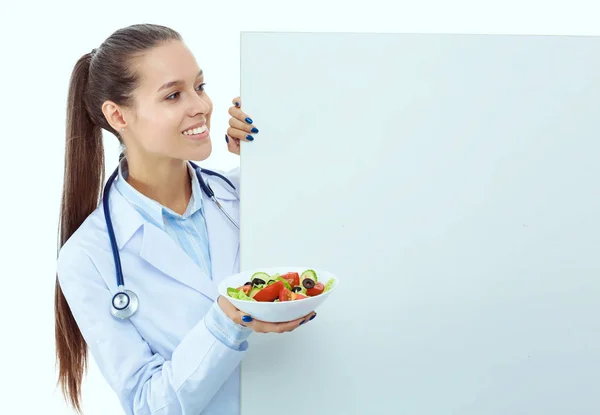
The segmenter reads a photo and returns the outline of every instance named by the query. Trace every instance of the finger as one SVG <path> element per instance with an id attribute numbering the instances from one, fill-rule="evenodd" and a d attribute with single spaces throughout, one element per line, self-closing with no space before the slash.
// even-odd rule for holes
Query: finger
<path id="1" fill-rule="evenodd" d="M 305 316 L 295 320 L 289 322 L 277 323 L 272 323 L 264 322 L 256 319 L 253 328 L 256 331 L 263 333 L 280 333 L 291 332 L 312 319 L 317 314 L 313 312 Z"/>
<path id="2" fill-rule="evenodd" d="M 269 329 L 269 324 L 273 323 L 266 323 L 266 322 L 254 319 L 249 315 L 245 313 L 240 312 L 240 316 L 239 319 L 241 320 L 240 324 L 246 327 L 251 328 L 254 332 L 261 333 L 266 333 L 270 332 Z"/>
<path id="3" fill-rule="evenodd" d="M 229 137 L 226 133 L 225 137 L 229 151 L 234 154 L 240 155 L 240 143 L 239 139 Z"/>
<path id="4" fill-rule="evenodd" d="M 298 324 L 300 325 L 304 324 L 312 320 L 316 317 L 316 312 L 312 311 L 314 312 L 312 312 L 308 314 L 302 319 L 303 321 Z"/>
<path id="5" fill-rule="evenodd" d="M 244 112 L 240 109 L 234 107 L 230 107 L 228 111 L 228 114 L 244 123 L 248 124 L 252 124 L 253 120 Z"/>
<path id="6" fill-rule="evenodd" d="M 233 99 L 232 102 L 236 107 L 241 108 L 241 98 L 239 97 L 237 97 Z"/>
<path id="7" fill-rule="evenodd" d="M 316 313 L 312 312 L 305 316 L 296 320 L 284 323 L 278 323 L 282 326 L 281 329 L 283 332 L 287 332 L 292 331 L 296 329 L 311 320 L 316 316 Z"/>
<path id="8" fill-rule="evenodd" d="M 254 140 L 254 137 L 246 132 L 245 131 L 236 129 L 230 126 L 227 130 L 227 134 L 229 138 L 237 139 L 237 140 L 249 142 Z"/>
<path id="9" fill-rule="evenodd" d="M 229 125 L 235 129 L 236 129 L 249 133 L 258 133 L 259 131 L 256 127 L 256 126 L 248 124 L 244 122 L 242 122 L 235 118 L 230 118 L 229 121 Z"/>

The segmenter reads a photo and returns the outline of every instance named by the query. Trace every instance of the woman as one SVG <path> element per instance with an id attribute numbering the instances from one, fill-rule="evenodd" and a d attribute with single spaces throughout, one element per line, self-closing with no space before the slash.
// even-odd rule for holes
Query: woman
<path id="1" fill-rule="evenodd" d="M 211 154 L 210 125 L 213 104 L 204 90 L 204 75 L 177 32 L 159 25 L 135 25 L 114 32 L 101 46 L 78 60 L 72 75 L 68 99 L 65 169 L 55 303 L 57 355 L 62 391 L 76 410 L 81 411 L 81 384 L 89 348 L 102 373 L 116 393 L 126 414 L 239 414 L 239 366 L 246 352 L 251 332 L 288 332 L 314 317 L 314 313 L 296 321 L 274 324 L 253 320 L 216 293 L 215 286 L 225 277 L 238 272 L 239 231 L 201 190 L 197 173 L 188 160 L 204 160 Z M 114 183 L 106 191 L 126 288 L 136 293 L 140 301 L 139 310 L 128 319 L 115 318 L 109 310 L 114 295 L 119 291 L 105 214 L 100 200 L 104 179 L 104 156 L 101 129 L 113 133 L 125 149 Z M 240 140 L 251 141 L 257 130 L 236 99 L 229 112 L 231 116 L 227 137 L 229 151 L 238 154 Z M 239 202 L 226 182 L 213 176 L 204 176 L 222 205 L 232 216 L 239 216 Z M 235 173 L 228 176 L 237 187 Z"/>

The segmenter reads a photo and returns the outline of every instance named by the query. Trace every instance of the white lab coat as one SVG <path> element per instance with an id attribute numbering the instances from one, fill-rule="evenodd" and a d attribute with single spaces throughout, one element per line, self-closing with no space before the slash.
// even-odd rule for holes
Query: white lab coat
<path id="1" fill-rule="evenodd" d="M 215 338 L 204 324 L 203 317 L 218 297 L 216 287 L 223 278 L 239 271 L 239 233 L 213 202 L 203 194 L 212 263 L 213 280 L 209 279 L 188 255 L 164 232 L 145 220 L 115 189 L 114 183 L 109 194 L 111 216 L 121 259 L 125 286 L 139 295 L 139 311 L 130 320 L 118 320 L 110 314 L 111 298 L 117 290 L 115 267 L 102 206 L 93 212 L 61 249 L 57 265 L 60 285 L 93 357 L 105 378 L 118 396 L 126 414 L 195 415 L 201 414 L 238 415 L 240 411 L 240 379 L 239 366 L 246 352 L 231 349 Z M 217 177 L 202 175 L 224 208 L 239 224 L 239 203 L 227 184 Z M 239 174 L 237 169 L 226 175 L 239 190 Z"/>

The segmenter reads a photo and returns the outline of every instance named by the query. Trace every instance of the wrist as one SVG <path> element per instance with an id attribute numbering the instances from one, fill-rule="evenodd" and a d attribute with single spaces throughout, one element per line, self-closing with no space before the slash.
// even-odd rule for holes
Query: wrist
<path id="1" fill-rule="evenodd" d="M 235 306 L 223 296 L 219 296 L 217 301 L 218 305 L 225 315 L 227 317 L 236 324 L 241 324 L 241 319 L 239 311 Z"/>

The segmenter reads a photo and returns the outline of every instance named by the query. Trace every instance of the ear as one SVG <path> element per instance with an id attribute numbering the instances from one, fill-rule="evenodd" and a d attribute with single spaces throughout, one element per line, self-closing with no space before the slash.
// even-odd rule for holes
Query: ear
<path id="1" fill-rule="evenodd" d="M 107 121 L 111 126 L 115 130 L 118 132 L 127 127 L 127 124 L 124 110 L 118 105 L 111 101 L 105 101 L 102 106 L 102 111 Z"/>

